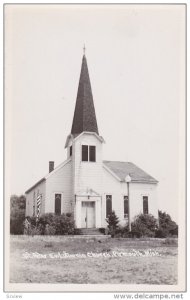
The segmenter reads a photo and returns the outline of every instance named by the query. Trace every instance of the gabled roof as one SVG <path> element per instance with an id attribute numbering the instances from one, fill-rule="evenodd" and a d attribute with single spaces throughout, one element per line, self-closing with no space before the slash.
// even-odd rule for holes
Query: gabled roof
<path id="1" fill-rule="evenodd" d="M 102 136 L 99 135 L 95 132 L 87 132 L 85 131 L 79 134 L 71 135 L 73 134 L 68 135 L 66 140 L 65 147 L 66 148 L 67 148 L 70 140 L 75 140 L 79 138 L 81 136 L 85 134 L 89 135 L 93 135 L 97 137 L 97 138 L 100 142 L 105 143 L 105 141 Z"/>
<path id="2" fill-rule="evenodd" d="M 116 179 L 124 182 L 127 175 L 130 175 L 131 179 L 132 182 L 147 183 L 158 183 L 158 181 L 154 178 L 145 172 L 134 164 L 130 162 L 110 161 L 103 161 L 104 166 L 105 164 L 106 169 L 110 170 L 110 172 Z M 71 157 L 59 165 L 51 172 L 37 182 L 25 192 L 26 194 L 33 190 L 36 186 L 44 181 L 51 176 L 70 161 L 71 161 Z"/>
<path id="3" fill-rule="evenodd" d="M 70 158 L 66 160 L 57 166 L 53 171 L 49 173 L 41 179 L 38 181 L 31 187 L 26 191 L 25 190 L 25 194 L 29 193 L 31 191 L 37 186 L 44 181 L 46 181 L 46 179 L 47 179 L 51 176 L 56 172 L 70 161 L 71 161 L 71 158 Z"/>
<path id="4" fill-rule="evenodd" d="M 131 178 L 131 182 L 150 183 L 158 183 L 158 181 L 154 178 L 145 172 L 134 164 L 130 162 L 110 161 L 103 161 L 103 162 L 107 168 L 111 170 L 112 173 L 116 175 L 116 177 L 120 179 L 120 181 L 125 181 L 125 177 L 129 174 Z"/>
<path id="5" fill-rule="evenodd" d="M 72 128 L 71 130 L 71 134 L 76 135 L 74 134 L 79 134 L 84 131 L 92 132 L 96 132 L 98 135 L 98 129 L 95 111 L 92 93 L 90 80 L 88 70 L 87 63 L 85 55 L 83 55 L 82 64 L 79 82 L 78 90 L 75 109 L 73 120 Z"/>

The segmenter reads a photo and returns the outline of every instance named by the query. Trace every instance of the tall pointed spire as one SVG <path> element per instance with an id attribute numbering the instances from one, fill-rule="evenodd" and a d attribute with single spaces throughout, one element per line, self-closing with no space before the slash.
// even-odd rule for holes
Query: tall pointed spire
<path id="1" fill-rule="evenodd" d="M 85 131 L 98 133 L 98 129 L 93 99 L 90 81 L 85 53 L 85 49 L 84 47 L 84 51 L 80 76 L 78 90 L 73 121 L 71 132 L 71 134 L 79 134 Z"/>

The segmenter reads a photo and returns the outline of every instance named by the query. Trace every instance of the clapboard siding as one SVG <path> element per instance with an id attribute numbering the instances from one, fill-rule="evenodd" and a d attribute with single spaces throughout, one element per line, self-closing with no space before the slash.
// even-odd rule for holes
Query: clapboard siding
<path id="1" fill-rule="evenodd" d="M 131 183 L 130 185 L 131 213 L 131 219 L 133 219 L 137 214 L 142 213 L 143 213 L 143 196 L 148 196 L 148 203 L 149 213 L 158 218 L 158 214 L 157 197 L 157 184 L 153 184 L 135 183 Z"/>
<path id="2" fill-rule="evenodd" d="M 112 210 L 114 210 L 116 214 L 119 218 L 121 225 L 125 225 L 126 221 L 124 218 L 124 195 L 128 195 L 127 184 L 119 181 L 110 174 L 107 170 L 103 168 L 103 182 L 102 205 L 102 226 L 106 226 L 107 224 L 105 220 L 106 216 L 106 195 L 112 195 Z M 131 221 L 133 221 L 135 216 L 143 212 L 143 196 L 148 196 L 149 213 L 153 215 L 158 219 L 158 211 L 156 195 L 157 184 L 134 183 L 130 183 L 129 187 L 130 191 L 130 211 Z"/>
<path id="3" fill-rule="evenodd" d="M 32 190 L 27 195 L 27 202 L 26 215 L 33 215 L 33 196 L 35 190 L 35 200 L 37 197 L 37 193 L 42 194 L 42 202 L 41 213 L 55 213 L 55 194 L 57 193 L 61 194 L 62 199 L 61 204 L 61 213 L 73 213 L 74 218 L 79 227 L 81 226 L 80 213 L 76 213 L 76 209 L 81 210 L 81 202 L 76 205 L 76 196 L 78 202 L 80 195 L 87 195 L 90 189 L 92 194 L 99 195 L 99 198 L 80 198 L 81 201 L 96 201 L 96 220 L 98 220 L 95 226 L 102 227 L 107 227 L 106 216 L 106 195 L 112 195 L 112 210 L 114 210 L 120 221 L 120 225 L 126 225 L 127 221 L 124 217 L 124 196 L 128 195 L 127 184 L 121 181 L 110 171 L 108 167 L 103 164 L 102 159 L 102 143 L 96 135 L 85 133 L 73 140 L 70 140 L 68 144 L 68 159 L 61 165 L 45 177 L 45 181 L 41 182 Z M 135 183 L 131 182 L 129 185 L 130 189 L 130 211 L 131 221 L 133 221 L 135 216 L 143 212 L 143 196 L 148 196 L 148 203 L 149 213 L 158 218 L 158 214 L 156 194 L 157 183 Z M 82 145 L 96 146 L 96 162 L 82 162 Z M 69 153 L 69 148 L 72 144 L 72 157 Z"/>
<path id="4" fill-rule="evenodd" d="M 113 209 L 118 217 L 119 217 L 120 221 L 122 221 L 124 217 L 123 212 L 123 195 L 125 194 L 125 190 L 126 189 L 122 190 L 123 187 L 121 182 L 120 182 L 114 177 L 103 167 L 102 166 L 103 179 L 103 183 L 102 206 L 102 226 L 106 226 L 107 224 L 105 220 L 106 216 L 106 195 L 112 195 L 112 211 Z"/>
<path id="5" fill-rule="evenodd" d="M 55 195 L 56 193 L 60 193 L 62 195 L 61 210 L 62 213 L 67 213 L 72 211 L 71 203 L 72 193 L 72 186 L 71 161 L 67 161 L 65 165 L 63 163 L 63 166 L 57 170 L 55 170 L 53 174 L 46 179 L 46 199 L 45 212 L 47 213 L 51 212 L 55 213 Z"/>
<path id="6" fill-rule="evenodd" d="M 73 162 L 74 189 L 75 194 L 78 194 L 82 192 L 87 191 L 88 188 L 93 190 L 98 193 L 101 194 L 102 190 L 102 143 L 98 140 L 96 136 L 88 134 L 83 134 L 81 137 L 76 140 L 74 145 Z M 82 145 L 88 145 L 96 146 L 96 162 L 83 162 L 82 159 Z"/>

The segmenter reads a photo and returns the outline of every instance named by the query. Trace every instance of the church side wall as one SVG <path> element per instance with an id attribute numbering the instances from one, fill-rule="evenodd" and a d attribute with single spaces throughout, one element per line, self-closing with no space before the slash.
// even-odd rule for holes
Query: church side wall
<path id="1" fill-rule="evenodd" d="M 112 211 L 113 209 L 121 222 L 122 222 L 124 217 L 123 210 L 123 196 L 128 193 L 127 192 L 125 193 L 125 189 L 123 190 L 124 186 L 123 188 L 121 181 L 120 183 L 116 178 L 114 178 L 112 174 L 110 174 L 103 166 L 102 170 L 103 174 L 103 184 L 102 203 L 102 226 L 105 227 L 107 226 L 107 222 L 105 221 L 106 217 L 106 195 L 111 195 L 112 197 Z"/>
<path id="2" fill-rule="evenodd" d="M 157 184 L 136 183 L 130 183 L 130 196 L 131 202 L 130 200 L 131 206 L 131 221 L 137 214 L 142 213 L 143 213 L 143 196 L 148 196 L 148 212 L 154 216 L 158 219 L 158 215 L 157 196 Z"/>
<path id="3" fill-rule="evenodd" d="M 102 205 L 102 225 L 103 227 L 107 226 L 107 222 L 105 221 L 106 217 L 106 195 L 112 195 L 112 210 L 114 210 L 120 221 L 120 225 L 125 225 L 127 221 L 124 217 L 124 196 L 128 196 L 127 183 L 123 182 L 120 182 L 110 174 L 107 170 L 103 168 L 103 182 Z M 156 190 L 157 186 L 156 184 L 134 183 L 129 183 L 130 199 L 130 210 L 131 222 L 137 214 L 143 213 L 143 196 L 148 196 L 148 201 L 149 213 L 153 215 L 158 219 L 158 210 L 157 205 Z"/>
<path id="4" fill-rule="evenodd" d="M 61 194 L 61 213 L 65 213 L 72 212 L 72 207 L 71 203 L 73 199 L 72 198 L 72 180 L 71 165 L 71 161 L 68 161 L 68 162 L 54 173 L 49 176 L 46 180 L 46 201 L 45 212 L 47 213 L 51 212 L 54 213 L 55 211 L 55 194 Z"/>

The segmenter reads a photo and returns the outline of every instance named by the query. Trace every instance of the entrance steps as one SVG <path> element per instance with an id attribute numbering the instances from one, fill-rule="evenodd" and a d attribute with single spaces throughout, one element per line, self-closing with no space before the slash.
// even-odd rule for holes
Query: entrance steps
<path id="1" fill-rule="evenodd" d="M 93 236 L 91 235 L 96 236 L 103 236 L 104 234 L 100 232 L 98 228 L 81 228 L 80 231 L 81 231 L 81 235 L 86 235 L 90 236 L 88 235 Z"/>

